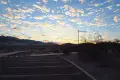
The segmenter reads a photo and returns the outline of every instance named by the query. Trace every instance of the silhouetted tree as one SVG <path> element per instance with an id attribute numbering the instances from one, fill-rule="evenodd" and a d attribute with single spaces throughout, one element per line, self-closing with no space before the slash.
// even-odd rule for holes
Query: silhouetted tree
<path id="1" fill-rule="evenodd" d="M 113 40 L 113 42 L 118 43 L 120 43 L 120 39 L 117 39 L 117 38 Z"/>
<path id="2" fill-rule="evenodd" d="M 92 36 L 94 36 L 94 40 L 93 38 L 94 42 L 99 43 L 97 42 L 102 42 L 103 40 L 102 35 L 100 33 L 96 33 Z"/>

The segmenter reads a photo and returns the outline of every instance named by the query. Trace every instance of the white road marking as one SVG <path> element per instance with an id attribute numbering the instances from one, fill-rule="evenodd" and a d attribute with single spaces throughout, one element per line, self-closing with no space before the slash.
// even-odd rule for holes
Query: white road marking
<path id="1" fill-rule="evenodd" d="M 80 70 L 83 71 L 83 72 L 94 80 L 98 80 L 96 78 L 91 75 L 86 71 L 71 61 L 61 56 L 59 56 L 70 63 Z"/>
<path id="2" fill-rule="evenodd" d="M 48 54 L 32 54 L 29 56 L 44 56 L 55 55 L 62 55 L 64 53 L 50 53 Z"/>
<path id="3" fill-rule="evenodd" d="M 52 74 L 40 75 L 0 75 L 0 79 L 2 76 L 2 78 L 6 77 L 4 78 L 10 77 L 8 78 L 17 77 L 30 77 L 28 76 L 32 77 L 36 77 L 40 76 L 38 77 L 47 76 L 45 77 L 50 76 L 67 76 L 76 75 L 80 75 L 82 73 L 72 73 L 70 74 Z"/>
<path id="4" fill-rule="evenodd" d="M 70 65 L 68 66 L 35 66 L 23 67 L 7 67 L 10 68 L 57 68 L 55 67 L 62 68 L 74 67 Z"/>

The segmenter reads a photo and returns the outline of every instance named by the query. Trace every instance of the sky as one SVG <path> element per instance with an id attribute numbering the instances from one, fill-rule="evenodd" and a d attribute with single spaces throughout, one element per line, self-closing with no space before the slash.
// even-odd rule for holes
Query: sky
<path id="1" fill-rule="evenodd" d="M 96 32 L 103 36 L 101 37 L 105 40 L 111 40 L 116 38 L 120 38 L 120 0 L 0 0 L 0 35 L 9 36 L 13 36 L 22 39 L 28 39 L 46 42 L 68 43 L 77 43 L 78 31 L 79 29 L 80 39 L 81 37 L 85 37 L 94 36 Z"/>

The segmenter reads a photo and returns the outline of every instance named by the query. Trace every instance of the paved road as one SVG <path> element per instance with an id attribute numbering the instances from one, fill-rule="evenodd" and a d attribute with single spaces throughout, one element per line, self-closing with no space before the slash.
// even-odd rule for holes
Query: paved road
<path id="1" fill-rule="evenodd" d="M 10 55 L 6 57 L 1 57 L 0 60 L 0 80 L 93 80 L 92 78 L 87 75 L 82 71 L 72 64 L 70 63 L 66 60 L 60 57 L 55 55 L 43 56 L 28 56 L 31 54 L 27 53 L 23 53 L 19 54 L 16 54 Z"/>

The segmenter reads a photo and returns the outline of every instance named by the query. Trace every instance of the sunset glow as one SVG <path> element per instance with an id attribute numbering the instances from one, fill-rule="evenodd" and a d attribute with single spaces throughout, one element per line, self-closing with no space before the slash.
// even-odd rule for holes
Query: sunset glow
<path id="1" fill-rule="evenodd" d="M 18 37 L 18 38 L 23 39 L 28 39 L 40 41 L 56 42 L 59 43 L 69 43 L 67 42 L 73 43 L 77 43 L 77 39 L 78 35 L 77 31 L 78 29 L 82 32 L 80 32 L 80 36 L 88 36 L 91 34 L 92 36 L 95 32 L 99 32 L 103 37 L 103 39 L 107 40 L 111 40 L 117 38 L 119 38 L 120 30 L 120 0 L 0 0 L 0 33 L 1 35 Z"/>

